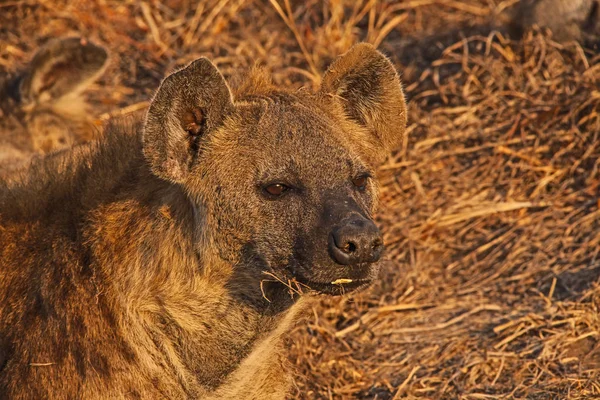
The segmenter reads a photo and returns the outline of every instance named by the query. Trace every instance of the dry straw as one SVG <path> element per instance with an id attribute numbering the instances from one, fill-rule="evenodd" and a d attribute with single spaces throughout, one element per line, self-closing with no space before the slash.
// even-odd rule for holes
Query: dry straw
<path id="1" fill-rule="evenodd" d="M 19 0 L 0 3 L 0 67 L 10 69 L 25 62 L 31 51 L 49 37 L 79 33 L 108 46 L 113 54 L 110 70 L 90 94 L 98 112 L 118 116 L 140 113 L 164 74 L 201 55 L 210 56 L 228 76 L 257 62 L 271 68 L 276 83 L 315 86 L 328 62 L 359 40 L 379 44 L 399 66 L 410 102 L 410 141 L 379 171 L 383 185 L 379 224 L 384 228 L 388 257 L 380 281 L 366 292 L 350 297 L 323 300 L 290 338 L 290 360 L 297 372 L 296 398 L 546 399 L 551 398 L 600 398 L 600 305 L 599 140 L 600 124 L 599 57 L 574 43 L 558 44 L 545 32 L 529 32 L 522 41 L 514 41 L 484 25 L 489 18 L 515 1 L 486 0 L 456 1 L 443 0 L 371 1 L 212 0 L 116 1 Z M 452 30 L 463 24 L 480 26 L 459 33 Z"/>

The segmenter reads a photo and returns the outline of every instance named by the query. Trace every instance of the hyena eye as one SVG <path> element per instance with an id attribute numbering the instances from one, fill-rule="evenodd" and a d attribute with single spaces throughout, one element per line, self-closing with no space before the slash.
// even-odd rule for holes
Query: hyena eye
<path id="1" fill-rule="evenodd" d="M 278 197 L 282 195 L 290 189 L 288 186 L 280 183 L 274 183 L 276 184 L 271 184 L 265 187 L 264 186 L 264 191 L 269 195 L 274 197 Z"/>
<path id="2" fill-rule="evenodd" d="M 369 177 L 368 175 L 361 175 L 352 179 L 352 182 L 354 186 L 360 190 L 364 190 L 366 187 Z"/>

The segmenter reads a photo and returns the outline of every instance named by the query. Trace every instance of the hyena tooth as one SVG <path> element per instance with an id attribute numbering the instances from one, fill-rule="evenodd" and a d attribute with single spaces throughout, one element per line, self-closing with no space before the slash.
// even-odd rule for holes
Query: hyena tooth
<path id="1" fill-rule="evenodd" d="M 341 278 L 339 279 L 334 280 L 336 281 L 331 282 L 331 284 L 336 285 L 338 285 L 350 283 L 354 281 L 351 279 Z"/>

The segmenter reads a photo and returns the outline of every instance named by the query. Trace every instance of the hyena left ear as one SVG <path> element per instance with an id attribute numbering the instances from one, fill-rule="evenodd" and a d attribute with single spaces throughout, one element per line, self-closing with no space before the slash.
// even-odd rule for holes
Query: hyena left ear
<path id="1" fill-rule="evenodd" d="M 347 52 L 335 60 L 324 75 L 320 91 L 333 97 L 333 101 L 341 106 L 346 116 L 355 122 L 367 129 L 372 136 L 366 145 L 367 158 L 376 165 L 382 163 L 391 151 L 399 147 L 405 139 L 406 122 L 407 122 L 406 104 L 399 77 L 391 62 L 371 45 L 366 43 L 361 43 L 354 46 Z"/>
<path id="2" fill-rule="evenodd" d="M 175 183 L 184 183 L 194 165 L 201 140 L 207 135 L 219 128 L 234 108 L 232 95 L 224 78 L 215 66 L 206 58 L 201 58 L 164 79 L 149 107 L 146 118 L 143 135 L 143 149 L 145 157 L 149 162 L 153 173 L 157 176 Z"/>

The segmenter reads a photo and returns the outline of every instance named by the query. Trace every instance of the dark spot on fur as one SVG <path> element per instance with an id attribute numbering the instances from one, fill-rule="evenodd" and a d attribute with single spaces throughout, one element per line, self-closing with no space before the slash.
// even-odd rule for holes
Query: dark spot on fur
<path id="1" fill-rule="evenodd" d="M 55 316 L 56 314 L 55 310 L 52 303 L 47 301 L 42 294 L 38 290 L 32 295 L 34 296 L 32 306 L 31 312 L 25 315 L 29 315 L 33 318 L 39 317 L 42 320 L 47 320 L 51 317 Z"/>
<path id="2" fill-rule="evenodd" d="M 212 326 L 205 322 L 202 322 L 202 325 L 208 333 L 212 332 L 213 329 Z"/>
<path id="3" fill-rule="evenodd" d="M 111 374 L 111 370 L 110 363 L 106 356 L 99 354 L 92 354 L 89 361 L 92 369 L 99 375 L 104 378 L 108 378 Z"/>
<path id="4" fill-rule="evenodd" d="M 75 315 L 72 322 L 71 327 L 72 334 L 79 337 L 84 337 L 86 336 L 87 328 L 83 316 L 79 315 Z"/>
<path id="5" fill-rule="evenodd" d="M 0 337 L 0 372 L 1 374 L 3 370 L 7 363 L 9 358 L 9 354 L 10 350 L 6 339 Z"/>
<path id="6" fill-rule="evenodd" d="M 98 303 L 100 308 L 101 314 L 104 322 L 106 323 L 107 327 L 111 328 L 111 330 L 116 330 L 117 325 L 116 318 L 112 311 L 105 303 L 105 302 L 102 301 Z"/>
<path id="7" fill-rule="evenodd" d="M 155 376 L 151 378 L 151 383 L 155 389 L 156 389 L 160 391 L 161 389 L 161 387 L 160 382 L 161 382 L 159 378 Z"/>
<path id="8" fill-rule="evenodd" d="M 85 350 L 75 349 L 72 352 L 72 357 L 74 361 L 75 365 L 75 368 L 78 374 L 81 379 L 85 379 L 87 371 L 86 370 L 86 358 L 84 353 L 82 352 Z"/>

